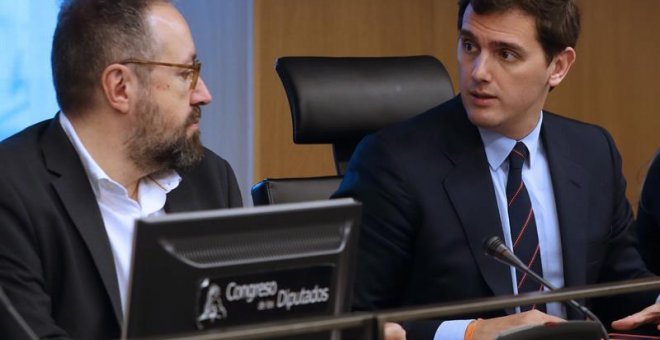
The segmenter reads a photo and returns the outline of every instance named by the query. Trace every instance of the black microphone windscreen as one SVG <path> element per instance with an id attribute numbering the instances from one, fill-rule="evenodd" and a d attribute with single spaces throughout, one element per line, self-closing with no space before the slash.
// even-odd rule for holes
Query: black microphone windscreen
<path id="1" fill-rule="evenodd" d="M 484 249 L 485 250 L 487 255 L 496 256 L 494 257 L 499 257 L 499 249 L 502 244 L 503 244 L 501 240 L 498 236 L 492 236 L 485 241 L 483 245 Z"/>

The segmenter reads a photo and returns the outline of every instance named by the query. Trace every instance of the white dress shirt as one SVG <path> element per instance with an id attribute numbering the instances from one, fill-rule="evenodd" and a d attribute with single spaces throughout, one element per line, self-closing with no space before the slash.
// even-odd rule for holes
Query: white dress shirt
<path id="1" fill-rule="evenodd" d="M 141 217 L 154 216 L 164 213 L 164 207 L 168 193 L 179 185 L 181 178 L 176 171 L 172 170 L 146 176 L 139 181 L 137 201 L 131 199 L 126 188 L 109 177 L 90 155 L 76 133 L 75 129 L 65 114 L 61 112 L 59 116 L 62 127 L 78 154 L 80 158 L 97 201 L 112 250 L 117 276 L 123 311 L 126 312 L 128 281 L 131 263 L 135 220 Z"/>

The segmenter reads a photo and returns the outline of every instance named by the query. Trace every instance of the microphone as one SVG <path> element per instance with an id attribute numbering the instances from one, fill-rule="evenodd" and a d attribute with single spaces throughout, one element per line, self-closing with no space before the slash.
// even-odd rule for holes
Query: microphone
<path id="1" fill-rule="evenodd" d="M 532 270 L 517 257 L 502 241 L 498 236 L 492 236 L 485 241 L 483 245 L 487 255 L 492 257 L 502 263 L 525 273 L 530 277 L 550 290 L 556 290 L 556 287 Z M 604 339 L 609 340 L 608 334 L 604 326 L 597 316 L 590 311 L 587 307 L 580 304 L 576 301 L 572 299 L 567 301 L 567 305 L 581 313 L 586 317 L 599 324 L 603 333 Z"/>

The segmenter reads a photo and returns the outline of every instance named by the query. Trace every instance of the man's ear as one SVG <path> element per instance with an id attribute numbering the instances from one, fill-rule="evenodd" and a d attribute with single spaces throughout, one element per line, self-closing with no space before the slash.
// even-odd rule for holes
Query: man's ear
<path id="1" fill-rule="evenodd" d="M 137 88 L 137 79 L 134 73 L 129 68 L 124 65 L 116 64 L 112 64 L 105 68 L 101 76 L 101 84 L 105 98 L 110 106 L 120 112 L 125 113 L 129 111 L 130 105 L 130 100 L 133 96 L 132 92 L 134 92 Z"/>
<path id="2" fill-rule="evenodd" d="M 575 50 L 571 47 L 566 47 L 563 51 L 556 55 L 553 59 L 550 66 L 551 72 L 549 80 L 549 84 L 551 88 L 558 86 L 568 73 L 571 67 L 576 59 L 576 54 Z"/>

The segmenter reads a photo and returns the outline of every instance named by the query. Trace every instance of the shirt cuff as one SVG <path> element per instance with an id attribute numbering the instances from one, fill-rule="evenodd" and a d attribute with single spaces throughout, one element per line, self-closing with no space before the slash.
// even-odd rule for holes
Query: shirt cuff
<path id="1" fill-rule="evenodd" d="M 468 326 L 474 319 L 468 320 L 451 320 L 442 322 L 436 331 L 434 336 L 434 340 L 464 340 L 465 332 Z"/>

